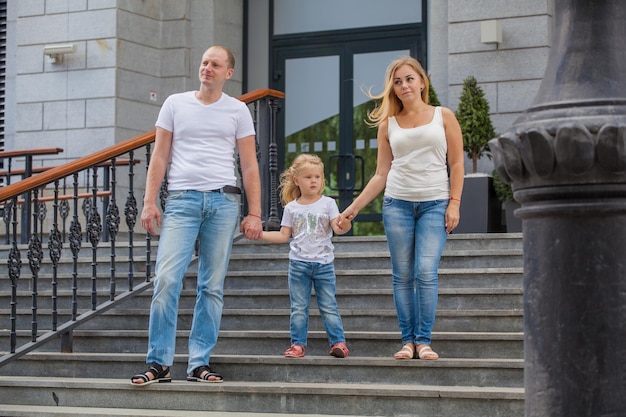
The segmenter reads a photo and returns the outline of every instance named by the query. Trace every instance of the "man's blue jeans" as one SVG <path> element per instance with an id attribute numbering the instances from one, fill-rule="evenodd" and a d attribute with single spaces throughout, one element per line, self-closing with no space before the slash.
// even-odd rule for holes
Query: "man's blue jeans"
<path id="1" fill-rule="evenodd" d="M 154 289 L 150 313 L 149 340 L 147 363 L 155 362 L 164 366 L 171 366 L 174 362 L 177 321 L 179 300 L 183 285 L 183 280 L 194 252 L 196 239 L 199 238 L 198 261 L 197 296 L 188 344 L 189 356 L 187 373 L 200 366 L 209 364 L 211 351 L 216 345 L 220 326 L 223 304 L 223 286 L 232 246 L 232 242 L 238 222 L 238 195 L 220 192 L 172 191 L 168 197 L 163 217 L 155 270 Z"/>
<path id="2" fill-rule="evenodd" d="M 447 237 L 445 226 L 445 213 L 449 200 L 437 200 L 421 202 L 412 202 L 384 197 L 382 215 L 392 263 L 393 286 L 394 300 L 403 343 L 430 344 L 432 328 L 434 324 L 438 293 L 438 267 Z"/>
<path id="3" fill-rule="evenodd" d="M 289 265 L 289 284 L 291 307 L 290 325 L 291 343 L 306 346 L 307 340 L 311 294 L 311 289 L 315 289 L 316 299 L 323 323 L 331 346 L 339 342 L 345 342 L 343 326 L 335 296 L 336 292 L 336 278 L 333 263 L 327 264 L 290 260 Z"/>

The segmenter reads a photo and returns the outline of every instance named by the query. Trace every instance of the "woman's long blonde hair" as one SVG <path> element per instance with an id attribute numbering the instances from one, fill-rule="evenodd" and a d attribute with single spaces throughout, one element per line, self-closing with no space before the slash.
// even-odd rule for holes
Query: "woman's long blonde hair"
<path id="1" fill-rule="evenodd" d="M 295 158 L 290 167 L 280 174 L 280 182 L 279 189 L 281 198 L 281 202 L 284 206 L 290 202 L 295 200 L 301 196 L 300 188 L 296 184 L 294 180 L 302 171 L 304 169 L 314 167 L 320 167 L 324 174 L 324 164 L 319 156 L 311 154 L 300 154 Z M 325 176 L 323 176 L 319 194 L 323 193 L 326 184 L 325 180 Z"/>
<path id="2" fill-rule="evenodd" d="M 429 80 L 427 75 L 421 64 L 415 58 L 408 56 L 403 56 L 391 62 L 387 68 L 385 78 L 385 84 L 384 91 L 378 95 L 373 95 L 370 88 L 367 93 L 370 98 L 376 100 L 382 99 L 382 102 L 373 109 L 368 115 L 369 120 L 368 125 L 376 127 L 383 121 L 389 117 L 397 115 L 403 108 L 403 104 L 395 93 L 393 85 L 396 70 L 404 65 L 408 65 L 413 68 L 422 79 L 424 83 L 424 88 L 421 92 L 421 97 L 424 103 L 428 104 L 429 86 Z"/>

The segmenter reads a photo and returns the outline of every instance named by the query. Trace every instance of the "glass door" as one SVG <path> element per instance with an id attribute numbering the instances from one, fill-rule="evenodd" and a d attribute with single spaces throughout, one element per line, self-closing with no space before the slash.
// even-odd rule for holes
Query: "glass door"
<path id="1" fill-rule="evenodd" d="M 365 185 L 362 181 L 368 181 L 375 172 L 377 161 L 377 129 L 366 125 L 368 114 L 374 107 L 376 103 L 368 97 L 368 92 L 377 95 L 383 91 L 385 71 L 389 63 L 400 56 L 410 55 L 410 50 L 395 50 L 388 51 L 353 54 L 353 83 L 352 92 L 353 96 L 352 115 L 352 155 L 354 155 L 354 167 L 346 166 L 343 170 L 343 175 L 349 176 L 354 172 L 354 188 L 351 193 L 345 192 L 346 206 L 355 198 Z M 375 235 L 384 233 L 381 221 L 381 212 L 383 193 L 362 209 L 354 226 L 354 235 Z M 350 161 L 347 160 L 343 162 L 349 165 Z"/>
<path id="2" fill-rule="evenodd" d="M 376 168 L 377 151 L 376 130 L 366 124 L 367 114 L 375 104 L 366 94 L 369 89 L 374 95 L 382 92 L 386 67 L 394 59 L 403 55 L 417 56 L 419 35 L 412 32 L 412 36 L 378 37 L 374 39 L 346 39 L 342 42 L 325 42 L 320 44 L 279 46 L 274 49 L 273 88 L 285 92 L 284 108 L 280 111 L 277 123 L 279 142 L 279 169 L 281 173 L 299 153 L 315 153 L 325 161 L 327 188 L 325 194 L 336 199 L 340 210 L 348 206 L 360 192 L 374 173 Z M 384 233 L 381 220 L 381 195 L 361 211 L 353 224 L 352 234 L 357 235 L 375 235 Z"/>

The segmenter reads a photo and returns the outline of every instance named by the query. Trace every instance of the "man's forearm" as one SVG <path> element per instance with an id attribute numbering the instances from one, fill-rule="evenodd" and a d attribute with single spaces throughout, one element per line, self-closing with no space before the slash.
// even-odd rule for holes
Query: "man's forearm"
<path id="1" fill-rule="evenodd" d="M 262 214 L 261 207 L 261 194 L 260 177 L 257 169 L 250 168 L 242 173 L 244 186 L 248 208 L 248 212 L 259 216 Z"/>

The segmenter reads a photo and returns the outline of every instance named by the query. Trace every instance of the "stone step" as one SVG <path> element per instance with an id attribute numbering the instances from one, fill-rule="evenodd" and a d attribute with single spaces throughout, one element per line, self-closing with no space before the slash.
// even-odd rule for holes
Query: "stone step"
<path id="1" fill-rule="evenodd" d="M 521 308 L 513 310 L 438 310 L 436 319 L 435 330 L 447 332 L 464 330 L 470 332 L 523 332 L 523 312 Z M 289 322 L 289 309 L 268 309 L 258 310 L 230 309 L 225 311 L 222 320 L 222 329 L 263 330 L 271 330 L 277 328 L 288 328 Z M 395 310 L 376 310 L 372 309 L 358 310 L 350 310 L 340 309 L 345 329 L 354 330 L 362 329 L 368 331 L 386 331 L 397 328 L 397 316 Z M 324 330 L 318 312 L 312 310 L 309 330 Z M 184 321 L 188 326 L 190 322 L 188 318 Z"/>
<path id="2" fill-rule="evenodd" d="M 519 268 L 523 267 L 522 249 L 491 249 L 489 250 L 471 250 L 445 251 L 440 262 L 440 269 L 461 268 Z M 229 271 L 288 271 L 288 252 L 274 254 L 270 257 L 264 253 L 253 253 L 231 254 L 229 265 Z M 389 253 L 384 251 L 376 252 L 339 252 L 335 254 L 335 270 L 377 270 L 390 268 L 390 262 Z M 57 265 L 57 274 L 69 275 L 75 271 L 82 277 L 90 277 L 94 274 L 92 265 L 93 259 L 89 256 L 80 256 L 75 267 L 72 257 L 67 257 L 60 259 Z M 122 256 L 118 256 L 114 264 L 117 277 L 125 277 L 131 272 L 139 277 L 145 277 L 147 258 L 143 255 L 137 255 L 131 260 Z M 107 276 L 110 272 L 112 265 L 107 254 L 99 254 L 95 260 L 96 276 Z M 48 257 L 44 257 L 41 263 L 39 273 L 52 275 L 54 267 Z M 197 264 L 195 256 L 191 262 L 188 273 L 197 274 Z M 30 272 L 27 267 L 21 270 L 25 277 L 30 277 Z M 154 272 L 155 259 L 150 260 L 150 271 Z M 26 259 L 26 252 L 23 252 L 22 259 Z"/>
<path id="3" fill-rule="evenodd" d="M 445 250 L 484 249 L 521 249 L 523 245 L 521 233 L 491 233 L 487 234 L 450 234 L 446 242 Z M 332 238 L 336 253 L 350 252 L 388 251 L 387 241 L 385 236 L 340 236 Z M 289 246 L 288 244 L 271 244 L 261 241 L 251 241 L 244 238 L 236 242 L 233 246 L 233 253 L 287 253 Z"/>
<path id="4" fill-rule="evenodd" d="M 506 333 L 502 332 L 433 332 L 433 346 L 442 358 L 523 359 L 523 334 L 519 332 Z M 281 331 L 233 330 L 221 330 L 214 354 L 220 354 L 267 355 L 281 356 L 283 351 L 289 346 L 290 340 L 289 329 Z M 80 329 L 73 332 L 73 342 L 74 352 L 89 353 L 123 352 L 128 353 L 145 353 L 148 341 L 148 330 L 84 330 Z M 345 331 L 346 337 L 350 350 L 350 356 L 389 357 L 401 347 L 399 332 L 357 332 Z M 308 336 L 308 344 L 307 351 L 320 356 L 327 353 L 329 344 L 325 331 L 309 331 Z M 189 330 L 178 330 L 177 335 L 176 353 L 187 354 Z M 59 343 L 48 343 L 37 351 L 57 352 L 61 349 Z M 18 345 L 30 341 L 30 331 L 20 331 L 17 335 Z M 9 336 L 7 331 L 0 331 L 0 341 Z"/>
<path id="5" fill-rule="evenodd" d="M 523 271 L 522 267 L 505 268 L 444 268 L 439 270 L 439 288 L 465 288 L 469 287 L 490 288 L 522 288 L 523 280 Z M 252 290 L 257 288 L 266 289 L 272 289 L 285 288 L 287 284 L 288 270 L 273 271 L 253 270 L 228 271 L 225 282 L 225 289 L 241 289 Z M 336 270 L 337 282 L 337 289 L 391 289 L 391 268 L 379 269 L 354 269 Z M 110 271 L 101 271 L 96 274 L 96 291 L 107 294 L 110 290 Z M 71 290 L 73 286 L 73 275 L 59 272 L 56 276 L 57 290 Z M 52 289 L 52 274 L 38 273 L 37 288 L 39 292 Z M 78 275 L 77 280 L 77 288 L 91 290 L 93 284 L 91 275 Z M 115 286 L 117 293 L 128 290 L 128 275 L 120 275 L 118 270 Z M 32 291 L 33 285 L 31 276 L 22 276 L 19 280 L 18 287 L 19 291 Z M 186 276 L 183 284 L 184 288 L 193 289 L 196 284 L 197 276 L 190 271 Z M 146 281 L 145 275 L 136 272 L 131 280 L 134 286 Z"/>
<path id="6" fill-rule="evenodd" d="M 492 309 L 486 310 L 438 310 L 434 330 L 444 332 L 456 331 L 479 332 L 523 332 L 523 311 L 520 305 L 519 309 L 496 310 Z M 277 330 L 288 329 L 290 312 L 288 307 L 280 309 L 224 309 L 220 327 L 224 330 Z M 386 331 L 397 328 L 397 316 L 394 309 L 347 309 L 339 308 L 345 330 L 352 331 Z M 130 309 L 116 308 L 88 321 L 81 326 L 82 329 L 139 329 L 148 329 L 149 309 Z M 16 329 L 31 329 L 31 309 L 17 309 Z M 52 328 L 51 310 L 41 309 L 38 312 L 38 329 L 44 331 Z M 178 317 L 178 329 L 189 329 L 191 325 L 193 309 L 180 309 Z M 310 314 L 309 331 L 324 330 L 319 311 L 311 308 Z M 61 308 L 58 312 L 58 324 L 71 319 L 71 310 Z M 0 310 L 0 315 L 10 317 L 10 310 Z M 79 309 L 79 314 L 88 311 Z"/>
<path id="7" fill-rule="evenodd" d="M 109 417 L 223 417 L 270 417 L 283 416 L 287 417 L 293 415 L 290 413 L 268 413 L 242 412 L 177 410 L 167 409 L 162 410 L 150 409 L 144 409 L 81 407 L 72 407 L 25 405 L 4 405 L 0 404 L 0 415 L 4 417 L 98 417 L 104 416 Z M 340 415 L 322 414 L 306 414 L 298 413 L 298 417 L 340 417 Z M 366 417 L 354 415 L 350 417 Z"/>
<path id="8" fill-rule="evenodd" d="M 211 366 L 229 382 L 271 382 L 350 383 L 403 385 L 408 381 L 427 381 L 431 385 L 480 387 L 494 386 L 505 387 L 523 387 L 524 381 L 523 372 L 524 368 L 523 359 L 440 358 L 436 361 L 414 360 L 397 360 L 392 357 L 351 356 L 343 359 L 330 357 L 325 349 L 322 354 L 308 354 L 303 358 L 293 359 L 275 355 L 211 355 Z M 94 380 L 100 374 L 128 380 L 132 375 L 145 370 L 145 353 L 72 353 L 34 352 L 3 366 L 3 372 L 15 376 L 90 378 Z M 186 380 L 187 355 L 177 354 L 172 367 L 172 378 L 176 380 Z"/>
<path id="9" fill-rule="evenodd" d="M 499 246 L 495 244 L 470 246 L 469 244 L 456 249 L 445 248 L 440 264 L 440 268 L 477 268 L 522 267 L 522 248 L 514 245 Z M 233 252 L 229 265 L 230 271 L 255 270 L 272 271 L 287 270 L 288 258 L 288 249 L 284 246 L 281 251 L 277 251 L 272 244 L 255 244 L 250 249 Z M 366 245 L 362 250 L 354 251 L 344 248 L 335 252 L 335 269 L 389 269 L 390 263 L 388 250 L 375 245 L 369 249 Z M 81 276 L 91 276 L 93 272 L 93 254 L 90 248 L 83 248 L 78 255 L 76 267 L 70 252 L 64 252 L 57 265 L 57 274 L 71 274 L 76 268 Z M 136 248 L 132 261 L 125 253 L 116 253 L 114 266 L 118 274 L 128 274 L 130 270 L 140 276 L 146 271 L 148 259 L 144 249 Z M 110 272 L 112 259 L 109 248 L 105 247 L 98 250 L 95 260 L 96 274 L 103 275 Z M 50 258 L 44 249 L 44 256 L 41 262 L 39 274 L 52 274 L 53 270 Z M 156 246 L 150 257 L 151 270 L 154 271 L 154 263 L 156 259 Z M 0 254 L 7 260 L 9 247 L 5 245 Z M 23 246 L 20 250 L 22 259 L 26 259 L 27 247 Z M 190 267 L 190 272 L 196 272 L 197 266 L 194 258 Z M 27 274 L 27 269 L 23 269 L 22 273 Z M 337 244 L 338 248 L 344 246 Z"/>
<path id="10" fill-rule="evenodd" d="M 440 416 L 453 417 L 460 416 L 520 417 L 524 415 L 524 396 L 522 388 L 437 386 L 430 384 L 389 385 L 350 383 L 278 383 L 225 382 L 221 384 L 209 384 L 182 382 L 173 382 L 169 384 L 154 384 L 143 388 L 132 387 L 127 380 L 102 378 L 52 378 L 10 377 L 0 376 L 0 405 L 20 404 L 53 407 L 57 404 L 63 407 L 77 407 L 86 405 L 96 408 L 107 408 L 114 404 L 118 407 L 139 410 L 153 409 L 162 410 L 220 411 L 298 415 L 313 413 L 325 415 L 366 416 Z"/>
<path id="11" fill-rule="evenodd" d="M 522 249 L 523 245 L 521 233 L 491 233 L 487 234 L 449 234 L 444 251 L 468 250 Z M 351 252 L 357 253 L 375 251 L 388 252 L 386 236 L 338 236 L 333 238 L 336 253 Z M 288 252 L 289 244 L 272 244 L 261 241 L 252 241 L 242 238 L 233 244 L 232 254 L 249 253 L 269 253 L 284 254 Z M 144 235 L 136 235 L 133 241 L 133 256 L 146 256 L 147 243 Z M 114 252 L 119 257 L 128 257 L 131 252 L 127 240 L 117 239 Z M 99 242 L 98 247 L 99 257 L 108 257 L 111 252 L 111 242 Z M 82 245 L 78 253 L 80 258 L 91 257 L 91 244 L 83 239 Z M 61 258 L 72 258 L 72 253 L 69 242 L 64 242 L 61 251 Z M 0 246 L 0 258 L 6 259 L 12 246 L 1 242 Z M 158 239 L 153 237 L 151 241 L 151 259 L 155 259 L 158 246 Z M 25 254 L 28 249 L 28 244 L 17 244 L 18 248 L 21 253 Z M 47 246 L 48 238 L 44 236 L 42 248 L 44 253 L 48 252 Z"/>
<path id="12" fill-rule="evenodd" d="M 523 271 L 521 267 L 507 268 L 443 268 L 439 270 L 439 288 L 462 288 L 471 287 L 494 288 L 522 288 L 523 280 Z M 380 269 L 336 269 L 337 283 L 337 289 L 391 289 L 391 269 L 389 267 Z M 229 271 L 226 278 L 225 289 L 249 289 L 260 288 L 269 289 L 284 288 L 288 278 L 287 269 L 278 271 L 243 270 L 239 271 Z M 185 284 L 185 288 L 194 288 L 196 276 L 189 274 Z"/>
<path id="13" fill-rule="evenodd" d="M 439 309 L 501 309 L 517 308 L 522 304 L 522 290 L 515 288 L 462 288 L 458 289 L 444 288 L 439 290 L 438 305 Z M 224 308 L 259 309 L 267 309 L 282 308 L 289 305 L 289 290 L 285 281 L 283 289 L 226 289 L 224 293 Z M 375 309 L 394 309 L 393 294 L 393 289 L 337 289 L 336 294 L 336 299 L 340 309 L 355 309 L 367 307 Z M 52 292 L 39 290 L 37 298 L 37 307 L 43 309 L 51 309 L 55 301 L 57 308 L 71 306 L 73 292 L 66 290 L 57 290 L 56 298 L 52 298 Z M 193 309 L 196 298 L 196 291 L 190 289 L 182 291 L 178 308 Z M 149 308 L 152 295 L 152 291 L 147 291 L 133 298 L 133 305 L 137 308 Z M 90 307 L 92 302 L 91 290 L 82 289 L 78 291 L 76 299 L 79 306 L 83 308 Z M 26 306 L 31 304 L 32 298 L 32 293 L 27 291 L 16 292 L 17 306 Z M 10 305 L 11 292 L 0 291 L 0 305 Z M 109 300 L 109 293 L 102 291 L 97 294 L 97 305 Z M 316 298 L 314 292 L 311 298 L 311 308 L 317 309 Z"/>
<path id="14" fill-rule="evenodd" d="M 467 249 L 469 250 L 445 251 L 440 262 L 440 268 L 488 268 L 511 267 L 523 267 L 522 249 L 500 249 L 478 250 Z M 288 267 L 288 253 L 277 253 L 269 257 L 264 252 L 232 254 L 230 259 L 229 270 L 234 271 L 250 270 L 279 271 L 286 271 Z M 361 252 L 335 252 L 335 269 L 341 270 L 357 269 L 361 270 L 370 269 L 389 269 L 390 265 L 389 253 L 385 251 L 365 251 Z M 194 270 L 195 264 L 189 269 Z"/>

